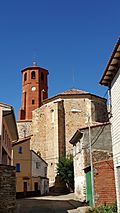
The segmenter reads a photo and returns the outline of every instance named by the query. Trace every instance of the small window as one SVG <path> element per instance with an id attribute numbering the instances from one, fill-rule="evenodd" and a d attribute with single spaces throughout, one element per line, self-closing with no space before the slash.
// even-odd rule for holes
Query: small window
<path id="1" fill-rule="evenodd" d="M 47 176 L 47 167 L 44 168 L 45 176 L 46 178 Z"/>
<path id="2" fill-rule="evenodd" d="M 33 98 L 32 103 L 33 106 L 35 104 L 35 100 Z"/>
<path id="3" fill-rule="evenodd" d="M 20 172 L 20 163 L 17 163 L 16 166 L 16 172 Z"/>
<path id="4" fill-rule="evenodd" d="M 22 151 L 22 147 L 19 147 L 18 149 L 18 153 L 20 153 L 21 155 Z"/>
<path id="5" fill-rule="evenodd" d="M 39 169 L 40 167 L 40 162 L 36 162 L 36 168 Z"/>
<path id="6" fill-rule="evenodd" d="M 24 76 L 24 81 L 28 80 L 27 79 L 27 73 L 25 73 Z"/>
<path id="7" fill-rule="evenodd" d="M 31 74 L 31 79 L 35 79 L 36 75 L 35 77 L 35 71 L 32 71 Z"/>
<path id="8" fill-rule="evenodd" d="M 42 71 L 41 76 L 41 81 L 44 81 L 44 75 Z"/>

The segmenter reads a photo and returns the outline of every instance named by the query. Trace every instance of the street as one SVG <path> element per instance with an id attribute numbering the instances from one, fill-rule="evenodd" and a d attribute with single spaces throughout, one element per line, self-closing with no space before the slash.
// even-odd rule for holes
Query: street
<path id="1" fill-rule="evenodd" d="M 69 194 L 67 195 L 49 196 L 33 197 L 31 198 L 17 199 L 17 213 L 65 213 L 69 211 L 67 210 L 76 209 L 78 207 L 83 206 L 83 203 L 74 199 L 74 194 Z"/>

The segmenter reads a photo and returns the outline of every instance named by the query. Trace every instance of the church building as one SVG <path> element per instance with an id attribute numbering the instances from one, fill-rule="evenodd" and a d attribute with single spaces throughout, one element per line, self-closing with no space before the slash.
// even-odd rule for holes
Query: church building
<path id="1" fill-rule="evenodd" d="M 72 154 L 73 148 L 69 141 L 78 128 L 88 126 L 88 119 L 92 123 L 101 123 L 107 121 L 107 112 L 106 99 L 100 97 L 91 93 L 76 89 L 69 90 L 56 95 L 54 97 L 48 98 L 48 84 L 47 82 L 48 70 L 39 67 L 35 64 L 31 67 L 29 67 L 22 70 L 22 104 L 19 113 L 19 119 L 17 123 L 18 129 L 19 137 L 22 138 L 32 135 L 30 143 L 30 148 L 40 155 L 48 164 L 48 171 L 49 185 L 53 187 L 55 183 L 56 171 L 56 165 L 60 158 Z"/>

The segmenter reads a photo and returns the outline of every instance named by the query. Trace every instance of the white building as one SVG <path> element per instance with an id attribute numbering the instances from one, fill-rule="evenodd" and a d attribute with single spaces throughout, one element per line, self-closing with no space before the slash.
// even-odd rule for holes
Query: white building
<path id="1" fill-rule="evenodd" d="M 110 111 L 112 115 L 111 119 L 112 127 L 112 139 L 113 153 L 114 165 L 115 173 L 116 187 L 117 201 L 118 209 L 118 213 L 120 213 L 120 36 L 115 46 L 111 56 L 109 60 L 100 82 L 101 85 L 108 86 L 110 93 L 110 97 L 111 103 L 110 105 L 111 111 Z"/>
<path id="2" fill-rule="evenodd" d="M 49 192 L 49 184 L 47 176 L 47 168 L 48 164 L 39 156 L 32 150 L 31 149 L 32 157 L 32 176 L 33 180 L 35 178 L 40 177 L 39 187 L 40 189 L 41 195 L 46 194 Z"/>
<path id="3" fill-rule="evenodd" d="M 18 135 L 16 123 L 13 107 L 9 105 L 2 103 L 0 103 L 0 164 L 11 165 L 12 155 L 12 142 L 18 140 Z"/>

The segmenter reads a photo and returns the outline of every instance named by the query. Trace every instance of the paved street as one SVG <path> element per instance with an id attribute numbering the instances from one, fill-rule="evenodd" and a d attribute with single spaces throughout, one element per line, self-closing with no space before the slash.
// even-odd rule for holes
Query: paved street
<path id="1" fill-rule="evenodd" d="M 67 210 L 76 209 L 78 207 L 83 206 L 83 204 L 81 202 L 74 199 L 74 194 L 68 194 L 68 195 L 50 196 L 45 196 L 29 198 L 22 199 L 18 199 L 17 202 L 17 213 L 65 213 L 69 211 Z"/>

